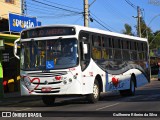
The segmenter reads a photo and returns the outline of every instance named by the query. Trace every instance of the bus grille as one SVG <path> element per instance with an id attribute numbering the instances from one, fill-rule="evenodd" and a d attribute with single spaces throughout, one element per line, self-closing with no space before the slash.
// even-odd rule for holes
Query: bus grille
<path id="1" fill-rule="evenodd" d="M 57 82 L 48 82 L 47 85 L 52 84 L 58 84 L 62 82 L 63 81 L 59 81 Z M 32 82 L 32 84 L 37 84 L 42 85 L 46 85 L 45 81 L 44 83 L 39 82 L 41 83 Z"/>
<path id="2" fill-rule="evenodd" d="M 52 77 L 57 76 L 66 75 L 67 73 L 67 71 L 59 71 L 55 72 L 43 72 L 45 73 L 41 72 L 28 73 L 28 76 L 33 77 Z"/>

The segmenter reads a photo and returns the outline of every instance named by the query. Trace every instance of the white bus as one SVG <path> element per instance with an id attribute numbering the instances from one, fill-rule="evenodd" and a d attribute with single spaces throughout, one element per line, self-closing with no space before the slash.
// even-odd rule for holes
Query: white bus
<path id="1" fill-rule="evenodd" d="M 56 97 L 60 96 L 73 95 L 84 95 L 90 103 L 94 103 L 98 101 L 101 92 L 114 91 L 114 90 L 119 91 L 122 96 L 127 96 L 135 94 L 135 88 L 146 84 L 150 82 L 149 50 L 148 45 L 147 39 L 105 31 L 76 25 L 54 25 L 52 26 L 46 26 L 33 28 L 22 31 L 20 40 L 15 41 L 15 56 L 17 53 L 17 42 L 20 41 L 20 72 L 21 78 L 20 82 L 21 90 L 21 95 L 41 95 L 43 102 L 47 105 L 53 105 Z"/>

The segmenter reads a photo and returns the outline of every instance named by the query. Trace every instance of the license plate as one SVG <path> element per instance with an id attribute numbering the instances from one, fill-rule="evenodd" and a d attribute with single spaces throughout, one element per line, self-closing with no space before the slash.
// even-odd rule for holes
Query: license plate
<path id="1" fill-rule="evenodd" d="M 53 89 L 50 87 L 43 87 L 41 91 L 44 92 L 49 92 Z"/>

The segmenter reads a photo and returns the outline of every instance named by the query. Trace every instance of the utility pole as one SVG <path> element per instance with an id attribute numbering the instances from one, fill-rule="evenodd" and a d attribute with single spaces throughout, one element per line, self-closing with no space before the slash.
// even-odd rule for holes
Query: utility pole
<path id="1" fill-rule="evenodd" d="M 141 14 L 140 16 L 141 12 L 140 14 L 141 11 L 139 6 L 137 6 L 137 20 L 138 18 L 137 25 L 137 34 L 140 38 L 141 36 L 141 22 L 140 24 L 141 18 Z"/>
<path id="2" fill-rule="evenodd" d="M 89 27 L 89 13 L 88 10 L 89 12 L 89 7 L 88 0 L 84 0 L 84 25 L 85 27 Z"/>
<path id="3" fill-rule="evenodd" d="M 24 12 L 25 8 L 24 0 L 21 0 L 21 15 L 24 15 L 26 13 Z"/>

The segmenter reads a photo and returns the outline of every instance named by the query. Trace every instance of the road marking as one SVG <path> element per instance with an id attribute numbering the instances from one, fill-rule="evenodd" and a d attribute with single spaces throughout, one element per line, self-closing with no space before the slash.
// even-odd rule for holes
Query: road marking
<path id="1" fill-rule="evenodd" d="M 26 109 L 15 110 L 18 111 L 23 111 L 31 109 L 32 108 L 24 108 Z"/>
<path id="2" fill-rule="evenodd" d="M 118 105 L 120 103 L 117 103 L 110 105 L 96 109 L 96 110 L 100 110 L 110 107 Z"/>

